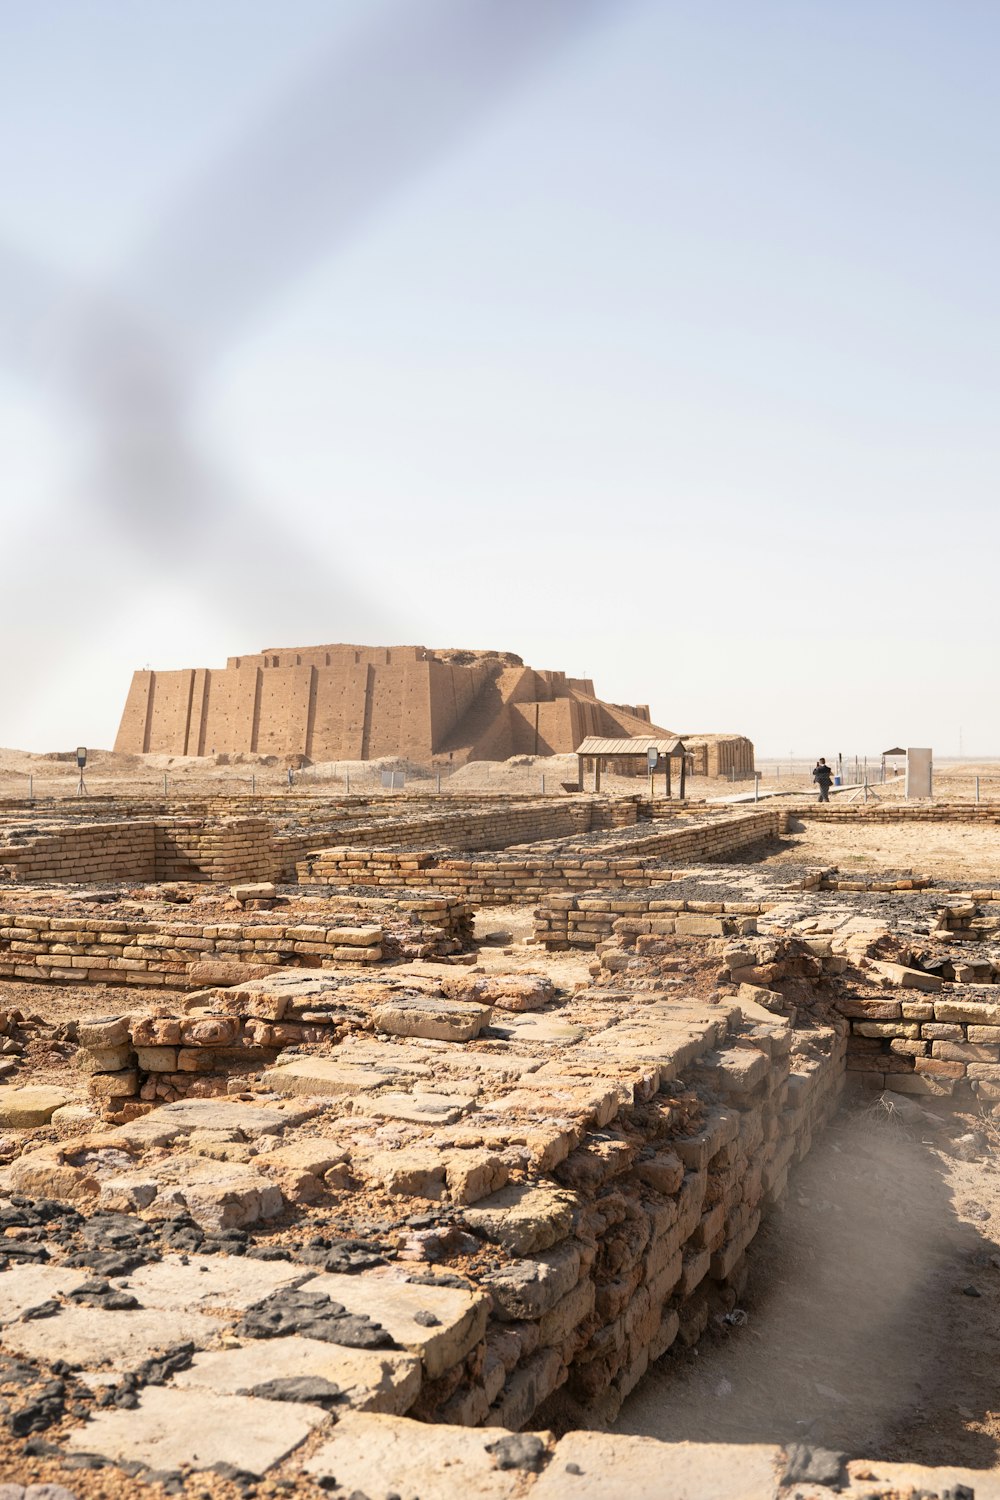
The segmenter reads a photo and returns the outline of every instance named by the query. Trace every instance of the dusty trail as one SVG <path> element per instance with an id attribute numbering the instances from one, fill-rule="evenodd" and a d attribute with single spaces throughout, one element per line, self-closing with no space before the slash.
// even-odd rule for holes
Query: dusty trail
<path id="1" fill-rule="evenodd" d="M 716 1322 L 696 1350 L 676 1350 L 657 1365 L 624 1405 L 616 1430 L 671 1440 L 730 1442 L 811 1441 L 855 1456 L 990 1468 L 1000 1452 L 1000 1402 L 996 1353 L 1000 1324 L 1000 1177 L 992 1151 L 973 1163 L 945 1157 L 918 1135 L 888 1121 L 875 1110 L 842 1114 L 797 1170 L 786 1203 L 768 1221 L 748 1253 L 749 1279 L 740 1305 L 748 1317 L 739 1327 Z"/>

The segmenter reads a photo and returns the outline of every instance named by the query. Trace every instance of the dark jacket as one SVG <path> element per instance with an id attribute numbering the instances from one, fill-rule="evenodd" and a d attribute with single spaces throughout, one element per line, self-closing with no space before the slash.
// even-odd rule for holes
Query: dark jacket
<path id="1" fill-rule="evenodd" d="M 834 774 L 830 766 L 823 764 L 817 764 L 813 771 L 812 776 L 813 780 L 819 784 L 828 786 L 832 783 Z"/>

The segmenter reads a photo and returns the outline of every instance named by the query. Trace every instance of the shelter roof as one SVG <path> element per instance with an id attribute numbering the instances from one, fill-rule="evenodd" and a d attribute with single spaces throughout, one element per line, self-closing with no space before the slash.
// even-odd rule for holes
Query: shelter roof
<path id="1" fill-rule="evenodd" d="M 675 755 L 684 751 L 684 743 L 678 736 L 660 735 L 620 738 L 606 738 L 598 736 L 588 736 L 578 745 L 575 754 L 585 756 L 646 757 L 648 750 L 656 749 L 660 755 Z"/>

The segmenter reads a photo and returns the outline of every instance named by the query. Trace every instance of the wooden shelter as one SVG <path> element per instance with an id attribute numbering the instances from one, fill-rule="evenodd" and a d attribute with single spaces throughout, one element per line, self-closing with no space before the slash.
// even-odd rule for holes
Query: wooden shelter
<path id="1" fill-rule="evenodd" d="M 577 748 L 580 791 L 584 788 L 585 760 L 593 759 L 595 772 L 594 791 L 600 791 L 602 768 L 608 760 L 635 759 L 650 765 L 650 752 L 655 750 L 657 755 L 655 769 L 664 769 L 667 798 L 672 795 L 671 761 L 680 760 L 679 777 L 679 795 L 682 800 L 685 795 L 686 773 L 686 752 L 684 742 L 677 736 L 650 735 L 618 739 L 590 736 L 586 737 Z"/>

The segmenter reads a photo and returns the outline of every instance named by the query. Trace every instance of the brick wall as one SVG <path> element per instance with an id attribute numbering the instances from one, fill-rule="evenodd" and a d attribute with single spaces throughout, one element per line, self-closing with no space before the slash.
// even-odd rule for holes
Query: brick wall
<path id="1" fill-rule="evenodd" d="M 661 829 L 642 839 L 631 839 L 621 850 L 606 846 L 595 854 L 511 852 L 487 858 L 457 858 L 448 853 L 422 850 L 403 851 L 349 846 L 311 852 L 297 866 L 299 882 L 306 884 L 381 886 L 419 886 L 464 896 L 481 905 L 526 902 L 552 891 L 590 891 L 595 885 L 628 888 L 662 884 L 663 869 L 648 869 L 651 860 L 660 863 L 701 863 L 772 837 L 785 828 L 785 811 L 773 809 L 720 817 L 708 823 Z"/>
<path id="2" fill-rule="evenodd" d="M 334 925 L 328 916 L 322 923 L 266 919 L 256 923 L 218 922 L 207 924 L 159 920 L 135 921 L 112 920 L 102 916 L 52 916 L 10 910 L 0 911 L 0 977 L 70 983 L 126 984 L 183 988 L 197 987 L 201 979 L 192 976 L 193 966 L 210 961 L 257 966 L 326 968 L 351 963 L 377 963 L 383 958 L 383 929 L 374 923 L 362 928 Z"/>

